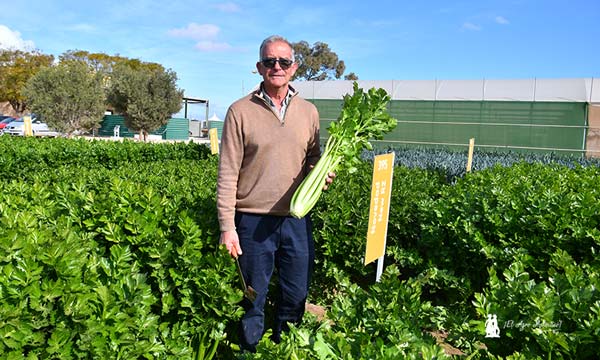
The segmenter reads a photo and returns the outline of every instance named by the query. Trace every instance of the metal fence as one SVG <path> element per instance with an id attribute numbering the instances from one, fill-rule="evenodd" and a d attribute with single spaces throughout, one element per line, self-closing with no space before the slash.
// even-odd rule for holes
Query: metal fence
<path id="1" fill-rule="evenodd" d="M 468 147 L 469 139 L 476 138 L 476 148 L 500 151 L 506 150 L 517 151 L 578 153 L 586 152 L 586 137 L 589 127 L 587 123 L 588 103 L 563 102 L 467 101 L 424 101 L 392 100 L 389 106 L 390 114 L 399 121 L 395 130 L 385 136 L 384 140 L 375 142 L 381 146 L 439 146 L 459 149 Z M 321 117 L 321 128 L 326 129 L 339 115 L 342 104 L 342 100 L 320 100 L 316 99 L 311 101 L 318 107 Z M 327 132 L 322 130 L 322 137 L 327 138 Z"/>

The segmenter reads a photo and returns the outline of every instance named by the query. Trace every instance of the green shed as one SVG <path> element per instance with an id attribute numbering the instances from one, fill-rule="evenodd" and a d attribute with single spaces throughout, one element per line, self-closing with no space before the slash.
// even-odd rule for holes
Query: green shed
<path id="1" fill-rule="evenodd" d="M 222 135 L 224 121 L 216 120 L 209 120 L 208 123 L 208 129 L 216 128 L 217 130 L 218 138 L 221 139 Z"/>
<path id="2" fill-rule="evenodd" d="M 167 124 L 162 126 L 158 129 L 150 133 L 150 135 L 158 135 L 165 140 L 187 140 L 189 137 L 189 123 L 187 119 L 181 118 L 171 118 Z M 98 135 L 106 137 L 107 136 L 112 137 L 115 133 L 115 126 L 119 126 L 119 137 L 128 138 L 133 138 L 137 133 L 132 131 L 125 126 L 124 117 L 121 115 L 105 115 L 98 131 Z"/>
<path id="3" fill-rule="evenodd" d="M 130 131 L 124 124 L 124 117 L 121 115 L 105 115 L 101 124 L 101 126 L 98 130 L 98 135 L 102 137 L 110 137 L 114 136 L 115 132 L 115 126 L 119 126 L 119 137 L 130 138 L 134 138 L 134 132 Z"/>
<path id="4" fill-rule="evenodd" d="M 165 128 L 161 127 L 158 131 L 162 130 L 162 139 L 167 140 L 187 140 L 189 137 L 189 123 L 188 119 L 182 118 L 171 118 Z"/>

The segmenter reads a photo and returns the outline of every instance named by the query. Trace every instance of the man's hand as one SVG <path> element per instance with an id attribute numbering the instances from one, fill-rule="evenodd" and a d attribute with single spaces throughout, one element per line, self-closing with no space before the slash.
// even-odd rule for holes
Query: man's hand
<path id="1" fill-rule="evenodd" d="M 329 172 L 327 177 L 326 179 L 326 183 L 323 188 L 323 190 L 327 190 L 329 185 L 333 182 L 333 180 L 336 176 L 337 175 L 333 172 Z"/>
<path id="2" fill-rule="evenodd" d="M 226 246 L 228 251 L 232 257 L 236 258 L 242 254 L 242 250 L 239 243 L 239 236 L 235 230 L 221 232 L 220 239 L 220 243 Z"/>
<path id="3" fill-rule="evenodd" d="M 323 187 L 323 191 L 327 190 L 329 186 L 333 181 L 333 180 L 336 176 L 337 175 L 333 172 L 329 172 L 327 177 L 325 185 Z M 314 165 L 310 165 L 309 168 L 311 171 L 314 167 Z"/>

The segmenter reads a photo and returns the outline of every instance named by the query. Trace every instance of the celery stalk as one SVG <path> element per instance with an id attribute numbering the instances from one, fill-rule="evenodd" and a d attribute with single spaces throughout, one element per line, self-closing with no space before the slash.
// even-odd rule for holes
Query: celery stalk
<path id="1" fill-rule="evenodd" d="M 302 218 L 314 207 L 319 199 L 328 174 L 343 166 L 353 172 L 355 166 L 360 160 L 360 155 L 363 149 L 372 149 L 369 139 L 382 139 L 384 134 L 392 130 L 396 126 L 397 120 L 388 115 L 387 108 L 390 98 L 384 89 L 371 89 L 365 92 L 354 82 L 353 87 L 354 93 L 345 95 L 341 114 L 336 121 L 332 123 L 328 129 L 330 135 L 323 154 L 293 195 L 290 206 L 290 214 L 297 218 Z"/>

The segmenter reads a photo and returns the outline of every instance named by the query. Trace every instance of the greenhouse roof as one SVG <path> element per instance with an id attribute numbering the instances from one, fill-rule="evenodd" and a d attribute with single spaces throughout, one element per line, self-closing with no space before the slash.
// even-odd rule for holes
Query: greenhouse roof
<path id="1" fill-rule="evenodd" d="M 551 102 L 579 102 L 600 103 L 600 79 L 594 78 L 533 79 L 496 80 L 492 79 L 468 80 L 385 80 L 373 81 L 357 80 L 359 87 L 366 89 L 373 87 L 385 89 L 391 96 L 393 100 L 421 100 L 508 101 Z M 330 81 L 301 81 L 293 82 L 292 86 L 306 99 L 341 99 L 344 94 L 352 93 L 353 80 L 332 80 Z"/>

